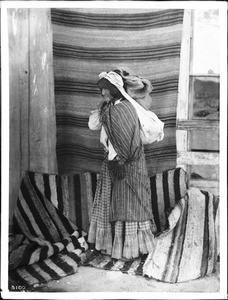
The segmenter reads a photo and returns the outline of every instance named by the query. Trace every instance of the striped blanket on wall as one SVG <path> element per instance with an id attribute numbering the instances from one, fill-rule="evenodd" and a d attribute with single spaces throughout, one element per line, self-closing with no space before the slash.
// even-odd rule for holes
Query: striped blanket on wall
<path id="1" fill-rule="evenodd" d="M 57 128 L 57 152 L 58 166 L 60 174 L 69 173 L 73 174 L 81 172 L 99 172 L 103 156 L 103 150 L 99 141 L 99 132 L 91 132 L 88 128 L 88 119 L 90 112 L 99 104 L 101 97 L 96 83 L 100 72 L 119 67 L 125 68 L 140 76 L 147 78 L 152 82 L 154 88 L 151 94 L 153 101 L 151 108 L 165 124 L 164 132 L 165 136 L 164 140 L 145 147 L 146 158 L 149 176 L 176 166 L 176 111 L 179 75 L 180 50 L 181 46 L 183 15 L 183 10 L 175 9 L 162 10 L 132 9 L 72 9 L 53 9 L 51 11 L 53 30 L 54 75 Z"/>

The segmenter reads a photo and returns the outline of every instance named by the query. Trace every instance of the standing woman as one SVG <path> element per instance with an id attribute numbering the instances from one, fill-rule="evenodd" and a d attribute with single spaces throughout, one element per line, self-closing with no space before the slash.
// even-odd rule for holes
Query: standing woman
<path id="1" fill-rule="evenodd" d="M 95 247 L 96 250 L 100 250 L 114 258 L 119 259 L 131 259 L 136 258 L 141 254 L 145 254 L 153 251 L 154 245 L 154 233 L 156 229 L 152 213 L 151 200 L 150 184 L 145 161 L 144 148 L 140 136 L 140 124 L 135 109 L 129 101 L 125 99 L 123 95 L 126 91 L 123 92 L 125 79 L 121 72 L 116 71 L 107 73 L 104 72 L 99 75 L 100 79 L 98 83 L 103 98 L 103 102 L 100 109 L 93 111 L 89 120 L 89 128 L 92 130 L 101 130 L 100 140 L 104 147 L 105 156 L 100 175 L 98 179 L 93 208 L 91 221 L 88 238 L 88 242 Z"/>

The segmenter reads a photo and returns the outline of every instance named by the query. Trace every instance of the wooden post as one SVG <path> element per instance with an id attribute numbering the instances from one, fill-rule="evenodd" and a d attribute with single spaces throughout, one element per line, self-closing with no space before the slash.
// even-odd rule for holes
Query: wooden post
<path id="1" fill-rule="evenodd" d="M 9 64 L 10 86 L 10 184 L 9 207 L 10 211 L 9 216 L 11 225 L 13 212 L 18 195 L 21 178 L 26 170 L 45 173 L 57 173 L 56 149 L 56 133 L 54 91 L 52 43 L 52 33 L 50 13 L 50 9 L 8 9 L 8 16 L 9 40 Z"/>
<path id="2" fill-rule="evenodd" d="M 52 61 L 53 57 L 52 52 L 52 35 L 50 14 L 50 10 L 44 9 L 29 9 L 29 48 L 30 58 L 29 62 L 30 74 L 29 83 L 30 87 L 29 92 L 30 103 L 29 104 L 29 158 L 29 169 L 33 171 L 54 173 L 57 172 L 55 147 L 56 143 L 55 105 L 54 104 L 54 90 L 53 67 Z"/>
<path id="3" fill-rule="evenodd" d="M 184 120 L 188 120 L 188 108 L 189 86 L 189 80 L 190 58 L 190 49 L 191 27 L 191 10 L 184 10 L 183 29 L 183 34 L 181 46 L 180 63 L 180 67 L 178 91 L 177 115 L 177 123 L 180 119 Z M 188 130 L 181 130 L 177 129 L 176 133 L 177 153 L 181 151 L 188 151 L 189 147 L 188 146 Z M 187 166 L 180 162 L 177 155 L 177 167 L 181 167 L 187 171 Z"/>
<path id="4" fill-rule="evenodd" d="M 26 85 L 26 74 L 22 70 L 28 70 L 28 27 L 27 10 L 15 9 L 8 9 L 8 16 L 9 40 L 9 64 L 10 86 L 9 96 L 10 100 L 10 155 L 9 178 L 10 182 L 9 197 L 9 216 L 11 220 L 17 197 L 20 185 L 22 160 L 25 170 L 28 166 L 27 161 L 28 161 L 27 148 L 25 141 L 26 137 L 28 138 L 28 134 L 26 134 L 25 126 L 27 129 L 26 118 L 26 114 L 22 113 L 21 106 L 23 102 L 23 108 L 27 107 L 28 103 L 28 85 Z M 23 155 L 21 155 L 21 149 L 22 145 L 24 150 Z M 24 119 L 23 123 L 21 123 L 21 119 Z"/>

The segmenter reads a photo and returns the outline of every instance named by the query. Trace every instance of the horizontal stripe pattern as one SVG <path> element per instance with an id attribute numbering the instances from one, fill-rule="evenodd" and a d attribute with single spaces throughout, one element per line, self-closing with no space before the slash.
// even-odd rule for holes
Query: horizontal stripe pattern
<path id="1" fill-rule="evenodd" d="M 96 13 L 86 12 L 88 13 L 77 12 L 68 10 L 58 9 L 51 9 L 52 16 L 52 20 L 53 24 L 59 24 L 70 27 L 90 28 L 103 29 L 133 30 L 139 30 L 146 29 L 163 27 L 167 26 L 172 26 L 179 23 L 182 23 L 183 17 L 183 10 L 163 10 L 154 12 L 154 11 L 147 12 L 146 9 L 144 13 L 118 14 L 105 14 L 99 13 L 96 9 Z"/>
<path id="2" fill-rule="evenodd" d="M 126 64 L 124 60 L 114 61 L 114 62 L 102 60 L 92 60 L 78 59 L 76 58 L 72 59 L 61 57 L 54 57 L 54 70 L 55 80 L 65 78 L 69 78 L 69 82 L 70 81 L 74 80 L 78 82 L 83 82 L 94 85 L 98 80 L 98 76 L 99 72 L 114 69 L 119 66 L 125 67 L 129 69 L 135 74 L 139 74 L 144 77 L 149 79 L 153 83 L 165 81 L 166 79 L 173 78 L 179 78 L 179 65 L 180 57 L 167 57 L 162 59 L 156 60 L 147 60 L 146 63 L 141 60 L 132 60 L 130 64 Z M 78 96 L 80 100 L 80 95 L 78 95 Z M 99 43 L 98 47 L 101 45 Z"/>
<path id="3" fill-rule="evenodd" d="M 114 48 L 116 49 L 108 48 L 90 48 L 75 46 L 65 44 L 53 43 L 53 56 L 57 57 L 85 59 L 90 60 L 90 59 L 101 60 L 148 60 L 146 59 L 153 60 L 160 59 L 170 57 L 179 57 L 180 49 L 180 44 L 171 44 L 163 46 L 152 47 L 148 47 L 140 48 L 142 47 L 132 48 Z"/>
<path id="4" fill-rule="evenodd" d="M 150 175 L 175 167 L 176 161 L 176 110 L 178 91 L 180 53 L 182 34 L 183 10 L 137 10 L 131 9 L 127 10 L 97 9 L 52 9 L 54 76 L 57 125 L 57 152 L 58 170 L 59 174 L 69 173 L 74 174 L 84 172 L 99 172 L 103 158 L 102 148 L 99 142 L 99 132 L 90 132 L 88 125 L 88 120 L 90 113 L 100 102 L 99 90 L 96 83 L 100 72 L 116 68 L 118 66 L 131 69 L 133 73 L 143 77 L 149 78 L 153 86 L 153 90 L 151 94 L 153 101 L 151 109 L 165 122 L 165 137 L 162 142 L 153 144 L 145 148 L 149 176 Z"/>

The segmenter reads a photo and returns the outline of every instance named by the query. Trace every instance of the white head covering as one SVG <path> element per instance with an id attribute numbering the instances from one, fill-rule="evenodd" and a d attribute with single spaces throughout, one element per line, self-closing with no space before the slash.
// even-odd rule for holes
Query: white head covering
<path id="1" fill-rule="evenodd" d="M 109 71 L 111 72 L 106 73 L 108 72 L 103 72 L 99 74 L 99 79 L 104 78 L 108 80 L 119 89 L 122 89 L 124 84 L 121 76 L 115 72 L 113 71 Z"/>
<path id="2" fill-rule="evenodd" d="M 114 71 L 111 71 L 107 73 L 103 72 L 99 74 L 99 78 L 106 78 L 111 83 L 117 87 L 124 97 L 130 101 L 134 100 L 133 99 L 141 105 L 147 110 L 151 107 L 152 102 L 152 98 L 149 94 L 152 90 L 153 88 L 151 83 L 148 79 L 144 79 L 138 76 L 124 75 L 123 76 L 124 72 L 122 69 L 119 69 L 121 73 L 121 75 L 120 75 Z M 126 81 L 125 83 L 126 85 L 125 89 L 122 87 L 124 86 L 123 77 Z"/>

